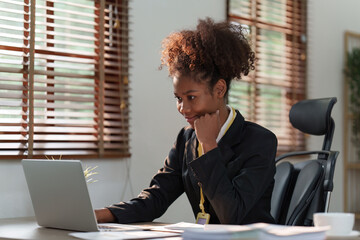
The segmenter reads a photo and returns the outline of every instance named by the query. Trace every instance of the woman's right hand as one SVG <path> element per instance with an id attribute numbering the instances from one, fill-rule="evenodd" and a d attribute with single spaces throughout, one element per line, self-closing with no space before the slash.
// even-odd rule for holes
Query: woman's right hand
<path id="1" fill-rule="evenodd" d="M 217 144 L 216 139 L 218 135 L 221 128 L 220 122 L 219 111 L 218 109 L 215 113 L 211 113 L 211 114 L 208 113 L 200 117 L 196 120 L 195 120 L 194 124 L 196 135 L 198 140 L 202 145 L 204 153 L 206 153 L 211 150 L 217 147 Z"/>
<path id="2" fill-rule="evenodd" d="M 103 223 L 116 222 L 116 220 L 114 216 L 109 209 L 105 208 L 101 208 L 103 209 L 97 209 L 94 211 L 95 213 L 96 218 L 98 223 Z"/>

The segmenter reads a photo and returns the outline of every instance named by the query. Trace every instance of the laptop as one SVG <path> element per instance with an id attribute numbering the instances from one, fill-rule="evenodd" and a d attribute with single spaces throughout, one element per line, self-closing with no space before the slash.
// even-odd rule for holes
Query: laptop
<path id="1" fill-rule="evenodd" d="M 45 227 L 88 232 L 101 231 L 117 231 L 140 230 L 144 229 L 143 227 L 123 224 L 97 224 L 96 218 L 94 213 L 81 163 L 79 160 L 51 160 L 23 159 L 22 164 L 36 218 L 38 225 Z"/>

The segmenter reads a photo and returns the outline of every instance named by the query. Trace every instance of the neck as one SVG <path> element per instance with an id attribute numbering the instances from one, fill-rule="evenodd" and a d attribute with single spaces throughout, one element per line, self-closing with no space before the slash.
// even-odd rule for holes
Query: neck
<path id="1" fill-rule="evenodd" d="M 230 111 L 227 107 L 226 104 L 222 104 L 219 109 L 219 113 L 220 121 L 221 126 L 223 126 L 223 125 L 226 121 L 229 115 Z"/>

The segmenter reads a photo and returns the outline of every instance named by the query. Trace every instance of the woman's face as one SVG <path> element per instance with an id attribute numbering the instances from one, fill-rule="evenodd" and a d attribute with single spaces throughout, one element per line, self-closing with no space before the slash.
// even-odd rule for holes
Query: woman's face
<path id="1" fill-rule="evenodd" d="M 219 108 L 220 99 L 216 98 L 216 94 L 212 94 L 207 83 L 205 82 L 195 82 L 191 77 L 185 76 L 181 76 L 179 77 L 174 77 L 173 80 L 174 94 L 177 101 L 177 108 L 179 112 L 183 115 L 192 128 L 194 128 L 194 121 L 198 118 L 206 113 L 212 113 L 216 112 Z"/>

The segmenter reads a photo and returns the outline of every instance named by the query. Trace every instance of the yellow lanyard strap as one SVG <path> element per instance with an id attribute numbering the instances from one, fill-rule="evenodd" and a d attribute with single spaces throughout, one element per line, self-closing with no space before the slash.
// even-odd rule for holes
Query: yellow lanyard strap
<path id="1" fill-rule="evenodd" d="M 200 186 L 200 199 L 201 197 L 200 201 L 199 206 L 203 214 L 205 214 L 205 212 L 204 205 L 203 205 L 205 200 L 204 199 L 203 191 L 202 190 L 202 186 Z"/>

